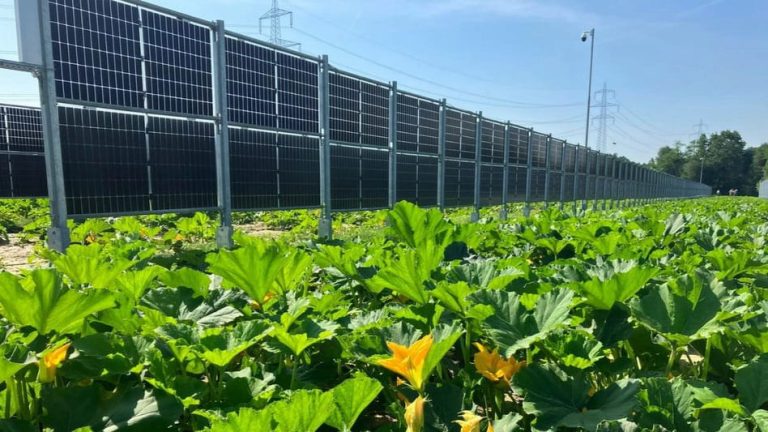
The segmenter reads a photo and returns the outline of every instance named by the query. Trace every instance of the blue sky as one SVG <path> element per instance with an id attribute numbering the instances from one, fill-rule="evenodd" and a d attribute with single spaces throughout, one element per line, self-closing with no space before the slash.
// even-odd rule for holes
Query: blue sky
<path id="1" fill-rule="evenodd" d="M 450 104 L 475 111 L 481 110 L 488 117 L 526 126 L 583 144 L 587 89 L 589 45 L 579 40 L 582 30 L 596 28 L 594 91 L 605 83 L 617 93 L 611 101 L 621 105 L 613 123 L 608 124 L 608 150 L 642 163 L 648 161 L 659 147 L 681 140 L 687 142 L 701 118 L 709 132 L 735 128 L 752 147 L 768 140 L 768 2 L 761 0 L 648 0 L 644 1 L 476 0 L 281 0 L 281 7 L 295 11 L 294 29 L 283 28 L 283 38 L 302 43 L 302 52 L 330 55 L 331 64 L 384 81 L 397 80 L 400 87 L 429 96 L 447 98 Z M 271 0 L 157 0 L 153 3 L 208 19 L 224 19 L 231 30 L 258 36 L 258 17 L 269 8 Z M 0 102 L 35 104 L 37 83 L 28 75 L 4 71 L 0 73 Z M 12 0 L 0 0 L 0 57 L 14 59 L 16 47 Z M 597 143 L 596 122 L 589 139 L 592 147 Z"/>

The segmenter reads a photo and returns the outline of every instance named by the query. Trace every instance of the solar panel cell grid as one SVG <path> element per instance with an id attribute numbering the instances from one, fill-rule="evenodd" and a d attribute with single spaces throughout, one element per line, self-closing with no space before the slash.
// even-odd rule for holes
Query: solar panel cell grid
<path id="1" fill-rule="evenodd" d="M 317 62 L 308 60 L 285 53 L 277 52 L 276 62 L 277 68 L 278 128 L 286 130 L 315 133 L 319 132 L 318 119 L 318 72 L 319 66 Z"/>
<path id="2" fill-rule="evenodd" d="M 277 134 L 270 132 L 256 131 L 244 129 L 230 128 L 230 169 L 232 204 L 233 208 L 240 210 L 244 209 L 275 208 L 279 207 L 278 196 L 278 157 Z"/>
<path id="3" fill-rule="evenodd" d="M 175 113 L 209 116 L 213 114 L 211 29 L 146 10 L 141 10 L 144 45 L 144 53 L 146 60 L 146 76 L 148 107 L 152 109 Z"/>
<path id="4" fill-rule="evenodd" d="M 57 97 L 137 108 L 144 104 L 142 84 L 139 9 L 135 6 L 113 1 L 101 0 L 82 1 L 78 0 L 50 0 L 51 28 Z"/>
<path id="5" fill-rule="evenodd" d="M 310 208 L 320 206 L 320 193 L 319 186 L 320 182 L 319 159 L 319 138 L 281 134 L 278 137 L 278 158 L 280 173 L 280 208 L 288 208 L 305 207 Z"/>
<path id="6" fill-rule="evenodd" d="M 226 42 L 227 82 L 227 96 L 229 117 L 230 121 L 243 124 L 273 128 L 277 128 L 276 100 L 275 51 L 252 43 L 227 37 Z"/>

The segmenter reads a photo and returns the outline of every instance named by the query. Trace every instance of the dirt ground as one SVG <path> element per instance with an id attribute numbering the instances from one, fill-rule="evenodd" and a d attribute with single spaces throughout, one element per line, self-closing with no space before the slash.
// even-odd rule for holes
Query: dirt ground
<path id="1" fill-rule="evenodd" d="M 276 238 L 285 233 L 285 231 L 275 230 L 268 227 L 265 224 L 258 222 L 250 224 L 236 225 L 235 229 L 243 231 L 246 234 L 252 236 L 268 238 Z"/>
<path id="2" fill-rule="evenodd" d="M 19 274 L 22 270 L 34 267 L 34 263 L 30 263 L 29 259 L 33 254 L 34 244 L 22 242 L 17 234 L 9 234 L 10 243 L 0 245 L 0 268 L 12 273 Z"/>

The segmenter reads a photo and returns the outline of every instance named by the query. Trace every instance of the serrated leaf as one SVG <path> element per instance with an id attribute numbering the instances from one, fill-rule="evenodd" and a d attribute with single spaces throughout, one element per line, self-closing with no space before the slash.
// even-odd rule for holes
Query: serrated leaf
<path id="1" fill-rule="evenodd" d="M 346 380 L 331 390 L 333 397 L 333 403 L 335 408 L 326 421 L 326 424 L 344 432 L 352 430 L 352 426 L 363 411 L 378 395 L 383 388 L 379 381 L 360 373 L 354 377 Z"/>
<path id="2" fill-rule="evenodd" d="M 755 411 L 762 407 L 768 400 L 768 355 L 762 355 L 736 371 L 734 381 L 739 395 L 739 399 L 744 406 L 751 412 Z"/>

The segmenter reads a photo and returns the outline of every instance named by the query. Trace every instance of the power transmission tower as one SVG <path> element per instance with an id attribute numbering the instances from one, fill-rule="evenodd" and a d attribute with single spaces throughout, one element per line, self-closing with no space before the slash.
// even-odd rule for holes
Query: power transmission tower
<path id="1" fill-rule="evenodd" d="M 607 124 L 609 120 L 613 123 L 615 123 L 615 117 L 608 110 L 615 107 L 618 112 L 619 105 L 608 101 L 609 95 L 611 95 L 615 100 L 615 91 L 607 88 L 607 84 L 605 82 L 602 89 L 595 92 L 595 98 L 598 102 L 593 107 L 601 109 L 598 114 L 592 117 L 593 121 L 598 121 L 598 127 L 597 150 L 602 153 L 606 153 L 607 147 Z"/>
<path id="2" fill-rule="evenodd" d="M 703 134 L 704 134 L 708 125 L 704 123 L 702 119 L 700 119 L 699 123 L 692 126 L 696 128 L 696 132 L 690 135 L 695 136 L 695 139 L 697 139 Z"/>
<path id="3" fill-rule="evenodd" d="M 293 27 L 293 12 L 279 8 L 278 0 L 272 0 L 272 8 L 262 15 L 259 20 L 259 32 L 262 33 L 262 24 L 264 20 L 270 20 L 270 42 L 276 45 L 288 48 L 296 47 L 300 49 L 301 44 L 299 43 L 282 39 L 281 26 L 281 17 L 288 16 L 290 20 L 290 26 Z"/>

